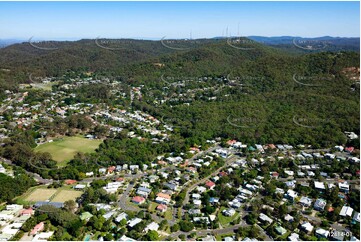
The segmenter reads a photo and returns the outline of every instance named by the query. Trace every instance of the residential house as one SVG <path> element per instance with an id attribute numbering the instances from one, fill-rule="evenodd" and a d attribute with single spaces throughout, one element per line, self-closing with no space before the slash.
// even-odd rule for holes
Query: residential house
<path id="1" fill-rule="evenodd" d="M 145 198 L 140 196 L 136 196 L 132 198 L 132 202 L 141 205 L 139 204 L 143 204 L 145 202 Z"/>
<path id="2" fill-rule="evenodd" d="M 276 232 L 281 235 L 285 235 L 283 234 L 287 233 L 287 230 L 284 228 L 280 226 L 276 226 L 278 227 L 275 227 Z"/>
<path id="3" fill-rule="evenodd" d="M 324 191 L 325 189 L 325 184 L 322 182 L 315 181 L 314 184 L 315 189 L 316 189 L 320 191 Z"/>
<path id="4" fill-rule="evenodd" d="M 207 181 L 205 184 L 205 185 L 208 189 L 213 190 L 215 186 L 215 183 L 211 181 Z"/>
<path id="5" fill-rule="evenodd" d="M 349 184 L 345 181 L 346 182 L 341 182 L 338 184 L 339 188 L 339 190 L 343 192 L 348 193 L 350 188 Z"/>
<path id="6" fill-rule="evenodd" d="M 80 219 L 83 221 L 87 221 L 92 217 L 94 216 L 89 212 L 84 212 L 80 215 Z"/>
<path id="7" fill-rule="evenodd" d="M 353 217 L 353 221 L 360 223 L 360 213 L 359 212 L 355 212 L 354 216 Z"/>
<path id="8" fill-rule="evenodd" d="M 290 201 L 294 202 L 297 197 L 298 197 L 298 193 L 292 190 L 288 190 L 286 195 L 286 199 L 287 197 Z"/>
<path id="9" fill-rule="evenodd" d="M 315 235 L 320 238 L 328 238 L 328 237 L 330 233 L 329 231 L 321 228 L 317 228 L 315 232 Z"/>
<path id="10" fill-rule="evenodd" d="M 156 199 L 154 200 L 158 203 L 163 204 L 169 204 L 169 203 L 171 200 L 171 196 L 167 194 L 163 193 L 158 193 Z"/>
<path id="11" fill-rule="evenodd" d="M 196 189 L 198 192 L 203 193 L 207 190 L 206 187 L 202 186 L 198 186 Z"/>
<path id="12" fill-rule="evenodd" d="M 34 235 L 38 233 L 39 232 L 43 231 L 44 229 L 44 222 L 41 222 L 36 225 L 35 226 L 30 233 L 32 235 Z"/>
<path id="13" fill-rule="evenodd" d="M 323 211 L 327 203 L 326 204 L 326 200 L 320 198 L 318 199 L 317 199 L 314 205 L 314 209 L 318 211 Z"/>
<path id="14" fill-rule="evenodd" d="M 222 214 L 226 215 L 224 216 L 229 216 L 229 217 L 233 216 L 236 212 L 233 208 L 227 208 L 229 209 L 224 209 L 222 212 Z"/>
<path id="15" fill-rule="evenodd" d="M 142 219 L 138 218 L 133 218 L 133 219 L 127 222 L 128 226 L 131 228 L 135 227 L 134 226 L 142 221 Z"/>
<path id="16" fill-rule="evenodd" d="M 301 228 L 308 233 L 312 232 L 314 227 L 313 225 L 312 227 L 312 224 L 308 222 L 304 222 L 301 224 Z"/>
<path id="17" fill-rule="evenodd" d="M 200 209 L 189 209 L 188 212 L 190 215 L 198 215 L 202 214 Z"/>
<path id="18" fill-rule="evenodd" d="M 151 222 L 151 223 L 147 225 L 144 229 L 144 232 L 153 231 L 158 231 L 159 227 L 159 223 L 158 225 L 156 222 Z"/>
<path id="19" fill-rule="evenodd" d="M 29 216 L 34 215 L 34 211 L 35 212 L 32 208 L 27 208 L 29 209 L 25 209 L 20 212 L 20 215 L 24 215 Z"/>
<path id="20" fill-rule="evenodd" d="M 47 241 L 54 233 L 54 231 L 50 231 L 48 232 L 42 232 L 34 236 L 35 237 L 31 240 L 34 241 Z"/>
<path id="21" fill-rule="evenodd" d="M 302 196 L 299 202 L 301 205 L 306 207 L 310 207 L 312 203 L 312 199 L 308 198 L 309 197 Z"/>
<path id="22" fill-rule="evenodd" d="M 117 222 L 118 223 L 124 219 L 127 221 L 128 215 L 124 212 L 120 214 L 115 218 L 116 223 Z"/>
<path id="23" fill-rule="evenodd" d="M 108 193 L 113 193 L 117 192 L 117 191 L 122 184 L 121 182 L 112 182 L 108 183 L 105 187 L 102 188 Z"/>
<path id="24" fill-rule="evenodd" d="M 301 241 L 299 237 L 299 234 L 295 233 L 291 233 L 291 234 L 288 238 L 289 241 Z"/>
<path id="25" fill-rule="evenodd" d="M 296 187 L 296 181 L 294 180 L 290 181 L 285 182 L 285 183 L 287 187 L 292 189 Z"/>
<path id="26" fill-rule="evenodd" d="M 178 185 L 177 184 L 176 185 L 174 181 L 173 183 L 170 182 L 166 183 L 163 185 L 171 190 L 176 191 L 178 189 Z"/>
<path id="27" fill-rule="evenodd" d="M 157 211 L 164 212 L 166 211 L 168 207 L 167 206 L 163 204 L 159 204 L 156 208 Z"/>
<path id="28" fill-rule="evenodd" d="M 137 190 L 136 194 L 143 197 L 147 198 L 151 192 L 152 190 L 148 188 L 144 187 L 139 187 Z"/>
<path id="29" fill-rule="evenodd" d="M 116 167 L 115 166 L 111 166 L 107 168 L 107 173 L 108 175 L 113 174 L 116 169 Z"/>
<path id="30" fill-rule="evenodd" d="M 351 217 L 353 212 L 353 208 L 352 208 L 348 206 L 343 206 L 341 210 L 339 215 L 344 217 L 348 216 Z"/>
<path id="31" fill-rule="evenodd" d="M 200 207 L 202 203 L 202 201 L 198 199 L 194 199 L 193 202 L 193 203 L 195 206 L 196 207 Z"/>
<path id="32" fill-rule="evenodd" d="M 285 214 L 284 220 L 288 222 L 293 222 L 294 221 L 294 217 L 289 214 L 287 214 L 286 216 Z"/>
<path id="33" fill-rule="evenodd" d="M 210 197 L 209 199 L 209 203 L 214 204 L 218 204 L 219 202 L 219 198 L 215 197 Z"/>
<path id="34" fill-rule="evenodd" d="M 272 220 L 270 217 L 263 213 L 260 213 L 259 218 L 259 220 L 265 223 L 266 222 L 270 224 L 273 222 L 273 218 Z"/>

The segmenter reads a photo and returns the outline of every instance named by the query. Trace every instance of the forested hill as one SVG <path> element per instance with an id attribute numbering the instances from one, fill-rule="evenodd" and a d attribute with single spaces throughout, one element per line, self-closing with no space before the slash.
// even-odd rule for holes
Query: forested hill
<path id="1" fill-rule="evenodd" d="M 99 74 L 114 77 L 133 87 L 141 86 L 142 98 L 133 102 L 134 108 L 143 110 L 159 118 L 168 117 L 168 121 L 179 127 L 179 133 L 193 143 L 220 136 L 260 142 L 310 143 L 325 146 L 330 143 L 345 143 L 344 131 L 353 131 L 359 134 L 359 62 L 360 56 L 358 52 L 350 51 L 328 51 L 323 42 L 297 42 L 298 52 L 271 47 L 246 38 L 235 39 L 174 40 L 153 41 L 137 40 L 84 40 L 71 42 L 22 43 L 0 49 L 0 87 L 3 91 L 8 85 L 29 80 L 29 72 L 39 76 L 60 76 L 70 70 L 82 72 L 92 72 L 95 77 Z"/>
<path id="2" fill-rule="evenodd" d="M 240 63 L 245 64 L 250 61 L 255 61 L 259 58 L 267 58 L 286 59 L 296 54 L 301 55 L 335 50 L 333 42 L 322 42 L 323 40 L 311 40 L 314 42 L 297 42 L 291 45 L 285 45 L 281 49 L 268 46 L 255 41 L 265 42 L 263 38 L 253 40 L 245 38 L 221 39 L 213 39 L 179 40 L 163 40 L 159 41 L 124 39 L 87 39 L 76 41 L 47 41 L 39 42 L 31 41 L 0 48 L 0 79 L 7 77 L 7 81 L 24 81 L 30 73 L 47 76 L 59 76 L 69 69 L 78 70 L 105 71 L 109 74 L 119 74 L 119 68 L 152 60 L 153 63 L 181 58 L 190 64 L 194 61 L 204 60 L 204 64 L 211 65 L 217 69 L 238 67 Z M 346 46 L 349 42 L 342 42 Z"/>

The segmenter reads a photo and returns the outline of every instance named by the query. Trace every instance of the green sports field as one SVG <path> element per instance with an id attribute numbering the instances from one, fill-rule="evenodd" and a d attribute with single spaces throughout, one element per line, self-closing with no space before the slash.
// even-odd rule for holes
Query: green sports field
<path id="1" fill-rule="evenodd" d="M 36 152 L 49 152 L 52 156 L 53 160 L 62 163 L 66 162 L 73 158 L 75 154 L 79 152 L 88 153 L 93 152 L 103 140 L 95 139 L 92 140 L 81 137 L 62 137 L 64 138 L 54 140 L 53 142 L 48 143 L 37 146 L 35 149 Z"/>

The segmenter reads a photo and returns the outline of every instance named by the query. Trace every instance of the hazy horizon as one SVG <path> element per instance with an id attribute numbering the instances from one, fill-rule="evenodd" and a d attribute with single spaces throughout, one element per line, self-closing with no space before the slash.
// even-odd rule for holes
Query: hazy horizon
<path id="1" fill-rule="evenodd" d="M 101 2 L 0 2 L 0 39 L 13 39 L 28 40 L 32 35 L 35 39 L 47 40 L 56 39 L 71 40 L 103 38 L 122 38 L 158 40 L 164 37 L 171 39 L 193 38 L 191 39 L 237 36 L 265 36 L 269 37 L 290 36 L 309 38 L 328 36 L 355 37 L 360 37 L 360 23 L 359 2 L 353 2 Z"/>

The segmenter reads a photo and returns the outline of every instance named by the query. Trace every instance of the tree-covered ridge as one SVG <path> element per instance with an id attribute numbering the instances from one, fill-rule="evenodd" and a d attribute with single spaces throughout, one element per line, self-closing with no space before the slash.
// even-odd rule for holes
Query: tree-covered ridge
<path id="1" fill-rule="evenodd" d="M 154 145 L 149 137 L 140 132 L 141 139 L 131 139 L 124 133 L 114 136 L 109 136 L 97 151 L 97 155 L 88 159 L 95 171 L 98 165 L 137 164 L 149 163 L 158 155 L 173 152 L 177 154 L 188 151 L 190 146 L 205 146 L 206 140 L 218 137 L 226 139 L 232 138 L 251 144 L 262 143 L 310 144 L 314 147 L 330 147 L 337 144 L 346 144 L 345 130 L 359 133 L 359 83 L 349 76 L 359 70 L 359 54 L 355 52 L 325 52 L 296 54 L 262 45 L 258 43 L 248 42 L 244 39 L 245 45 L 231 45 L 225 41 L 201 41 L 190 46 L 182 46 L 182 50 L 168 49 L 160 43 L 145 41 L 134 43 L 123 43 L 127 48 L 118 48 L 116 41 L 108 49 L 99 47 L 91 40 L 61 43 L 56 49 L 49 51 L 40 50 L 24 44 L 8 47 L 0 52 L 6 54 L 0 57 L 0 61 L 6 70 L 0 72 L 4 84 L 11 85 L 17 81 L 29 82 L 29 72 L 39 75 L 55 76 L 58 82 L 52 86 L 54 92 L 64 92 L 64 99 L 57 100 L 58 107 L 79 104 L 99 104 L 110 112 L 115 108 L 131 111 L 141 110 L 161 120 L 160 127 L 170 123 L 174 131 L 166 143 Z M 33 154 L 31 139 L 40 137 L 39 127 L 46 126 L 48 132 L 61 135 L 74 135 L 76 131 L 91 132 L 105 136 L 99 125 L 92 125 L 88 116 L 69 111 L 65 119 L 54 118 L 50 121 L 38 120 L 32 132 L 25 133 L 26 138 L 15 135 L 2 148 L 3 156 L 13 160 L 16 164 L 43 175 L 43 177 L 70 178 L 77 179 L 82 177 L 87 170 L 82 166 L 85 156 L 78 156 L 65 168 L 55 169 L 55 162 L 51 161 L 48 154 Z M 119 86 L 99 84 L 74 85 L 74 88 L 64 89 L 63 85 L 72 85 L 78 76 L 81 81 L 89 78 L 93 80 L 106 78 L 119 81 Z M 51 97 L 51 92 L 31 91 L 25 101 L 33 104 Z M 19 53 L 5 63 L 1 61 L 12 51 Z M 136 88 L 140 93 L 132 102 L 129 93 Z M 28 157 L 34 157 L 37 163 L 35 167 L 28 163 Z M 131 124 L 124 129 L 137 133 L 135 126 Z M 5 120 L 11 120 L 12 116 L 5 113 Z M 99 106 L 89 109 L 94 114 Z M 11 89 L 3 84 L 2 90 Z M 48 114 L 56 114 L 53 109 Z M 110 120 L 106 125 L 113 124 Z"/>

